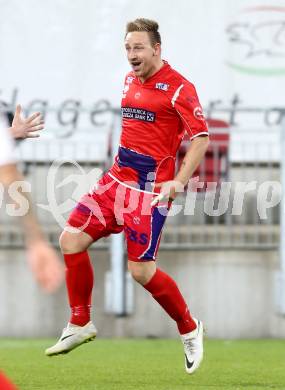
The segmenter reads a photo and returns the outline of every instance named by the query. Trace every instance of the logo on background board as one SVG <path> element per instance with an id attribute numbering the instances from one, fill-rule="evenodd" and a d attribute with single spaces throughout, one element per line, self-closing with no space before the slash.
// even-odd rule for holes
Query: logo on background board
<path id="1" fill-rule="evenodd" d="M 234 21 L 227 26 L 226 30 L 231 58 L 226 59 L 227 65 L 238 72 L 261 76 L 274 76 L 285 75 L 285 7 L 277 6 L 259 6 L 243 9 L 236 17 Z"/>

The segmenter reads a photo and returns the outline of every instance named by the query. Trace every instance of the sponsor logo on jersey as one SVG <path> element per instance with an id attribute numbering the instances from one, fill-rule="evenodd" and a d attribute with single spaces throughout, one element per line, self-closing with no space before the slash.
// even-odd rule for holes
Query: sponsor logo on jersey
<path id="1" fill-rule="evenodd" d="M 137 92 L 135 95 L 135 99 L 139 100 L 137 99 L 139 99 L 141 95 L 140 92 Z"/>
<path id="2" fill-rule="evenodd" d="M 122 117 L 128 119 L 134 119 L 143 121 L 148 122 L 155 122 L 155 117 L 156 119 L 155 113 L 141 108 L 129 107 L 122 107 L 121 112 L 122 110 Z"/>
<path id="3" fill-rule="evenodd" d="M 122 98 L 125 98 L 127 93 L 129 89 L 129 85 L 127 83 L 124 87 L 123 92 L 123 94 Z"/>
<path id="4" fill-rule="evenodd" d="M 128 75 L 126 82 L 128 83 L 126 84 L 131 84 L 133 82 L 134 78 L 135 77 L 129 76 Z"/>
<path id="5" fill-rule="evenodd" d="M 169 84 L 163 83 L 156 83 L 156 89 L 162 90 L 164 91 L 168 91 L 169 87 Z"/>
<path id="6" fill-rule="evenodd" d="M 138 232 L 132 228 L 128 227 L 127 227 L 124 229 L 128 239 L 133 242 L 140 245 L 146 245 L 148 241 L 148 236 L 146 233 L 142 233 Z"/>
<path id="7" fill-rule="evenodd" d="M 141 221 L 140 222 L 140 217 L 136 216 L 133 218 L 133 223 L 137 225 L 139 225 Z"/>
<path id="8" fill-rule="evenodd" d="M 193 113 L 195 117 L 196 118 L 200 120 L 205 120 L 205 119 L 202 108 L 198 106 L 194 109 Z"/>
<path id="9" fill-rule="evenodd" d="M 125 98 L 128 91 L 130 87 L 130 84 L 133 82 L 134 78 L 135 77 L 129 76 L 128 76 L 126 80 L 126 83 L 124 87 L 123 94 L 122 98 Z"/>

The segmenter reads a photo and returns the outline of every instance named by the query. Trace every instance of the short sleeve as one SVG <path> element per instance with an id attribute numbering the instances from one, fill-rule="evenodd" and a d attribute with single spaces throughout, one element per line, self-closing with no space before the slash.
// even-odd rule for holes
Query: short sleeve
<path id="1" fill-rule="evenodd" d="M 184 127 L 191 139 L 193 139 L 201 135 L 208 135 L 208 129 L 203 112 L 202 108 L 199 101 L 196 90 L 193 84 L 190 83 L 185 80 L 183 80 L 180 86 L 176 90 L 172 98 L 172 105 L 179 115 L 184 125 Z"/>
<path id="2" fill-rule="evenodd" d="M 14 163 L 16 162 L 16 158 L 14 148 L 14 143 L 8 129 L 8 124 L 4 117 L 0 115 L 0 166 L 9 164 Z"/>

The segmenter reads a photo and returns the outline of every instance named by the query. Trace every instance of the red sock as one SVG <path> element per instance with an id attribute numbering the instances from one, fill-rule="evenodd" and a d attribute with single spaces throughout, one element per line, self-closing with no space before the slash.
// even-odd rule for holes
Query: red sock
<path id="1" fill-rule="evenodd" d="M 17 390 L 15 385 L 13 384 L 0 372 L 0 389 L 3 390 Z"/>
<path id="2" fill-rule="evenodd" d="M 87 250 L 82 252 L 73 254 L 63 254 L 66 266 L 66 282 L 70 306 L 72 312 L 70 322 L 75 325 L 83 326 L 90 321 L 91 298 L 94 279 L 93 274 L 93 270 Z"/>
<path id="3" fill-rule="evenodd" d="M 176 321 L 178 328 L 180 334 L 184 334 L 188 333 L 192 331 L 196 328 L 196 324 L 190 314 L 189 310 L 185 301 L 182 295 L 179 290 L 177 285 L 173 279 L 165 273 L 158 269 L 157 269 L 154 275 L 148 283 L 143 287 L 151 293 L 153 297 L 163 308 L 174 321 Z"/>

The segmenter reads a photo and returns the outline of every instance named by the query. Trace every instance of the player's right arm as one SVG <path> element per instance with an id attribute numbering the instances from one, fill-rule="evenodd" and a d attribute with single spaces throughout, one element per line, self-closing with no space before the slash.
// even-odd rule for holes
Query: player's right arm
<path id="1" fill-rule="evenodd" d="M 32 207 L 32 203 L 27 193 L 23 192 L 21 194 L 22 198 L 28 205 L 28 211 L 24 216 L 20 217 L 25 234 L 27 251 L 27 259 L 36 279 L 47 292 L 55 291 L 59 286 L 63 279 L 63 267 L 54 250 L 49 245 L 45 239 L 41 229 L 34 214 Z M 2 183 L 7 190 L 10 185 L 16 181 L 22 181 L 23 177 L 17 169 L 13 146 L 13 143 L 7 128 L 0 127 L 0 183 Z M 21 206 L 14 201 L 15 207 Z"/>

